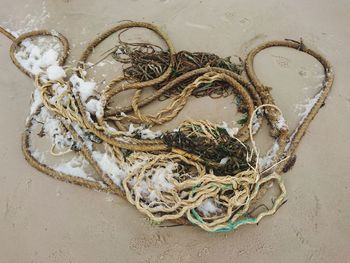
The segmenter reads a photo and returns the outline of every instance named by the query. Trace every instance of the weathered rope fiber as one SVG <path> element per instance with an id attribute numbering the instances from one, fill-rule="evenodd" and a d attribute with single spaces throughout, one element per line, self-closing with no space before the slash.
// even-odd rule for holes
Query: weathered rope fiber
<path id="1" fill-rule="evenodd" d="M 302 41 L 300 42 L 288 40 L 283 41 L 271 41 L 258 46 L 249 52 L 246 62 L 246 68 L 247 76 L 258 92 L 263 104 L 275 104 L 274 100 L 270 92 L 270 88 L 265 86 L 261 83 L 256 75 L 253 64 L 255 56 L 261 51 L 265 49 L 278 46 L 292 48 L 310 55 L 312 56 L 320 62 L 324 69 L 324 74 L 325 78 L 320 91 L 321 95 L 310 111 L 299 126 L 292 132 L 288 140 L 289 144 L 288 148 L 286 148 L 285 154 L 289 156 L 293 155 L 312 120 L 316 115 L 321 107 L 324 103 L 332 87 L 334 79 L 334 73 L 330 63 L 322 55 L 315 51 L 306 47 Z M 273 109 L 269 109 L 270 113 L 266 116 L 272 124 L 276 118 L 276 116 Z M 281 165 L 278 170 L 280 172 L 284 169 Z"/>
<path id="2" fill-rule="evenodd" d="M 159 223 L 165 220 L 174 220 L 182 224 L 190 222 L 209 232 L 224 232 L 234 230 L 240 225 L 257 223 L 264 217 L 275 213 L 285 197 L 286 191 L 280 175 L 288 163 L 288 159 L 293 155 L 308 127 L 327 97 L 334 79 L 334 74 L 329 62 L 320 54 L 306 47 L 302 42 L 290 41 L 270 41 L 255 48 L 249 53 L 245 63 L 246 80 L 231 64 L 226 67 L 219 67 L 221 63 L 228 63 L 214 56 L 220 62 L 212 65 L 200 66 L 183 71 L 176 76 L 172 75 L 175 69 L 179 70 L 179 57 L 187 53 L 177 53 L 168 37 L 154 25 L 141 22 L 127 22 L 118 25 L 100 35 L 88 45 L 80 57 L 78 64 L 73 68 L 65 67 L 66 76 L 56 80 L 47 80 L 44 73 L 34 74 L 22 66 L 14 54 L 24 40 L 45 36 L 58 38 L 62 49 L 58 62 L 58 66 L 64 66 L 69 53 L 69 45 L 67 39 L 58 32 L 43 30 L 26 33 L 16 38 L 0 26 L 0 32 L 11 40 L 10 56 L 14 64 L 25 74 L 34 80 L 41 97 L 42 102 L 28 118 L 22 141 L 22 147 L 25 158 L 33 167 L 54 178 L 90 188 L 114 193 L 124 197 L 152 220 Z M 220 164 L 204 158 L 199 151 L 192 151 L 170 143 L 165 143 L 165 138 L 145 139 L 139 138 L 127 131 L 125 124 L 140 124 L 149 127 L 163 124 L 175 118 L 188 102 L 188 98 L 205 85 L 224 84 L 242 99 L 248 120 L 230 140 L 235 140 L 246 153 L 241 158 L 244 168 L 233 172 L 224 176 L 217 176 L 214 171 Z M 263 85 L 256 76 L 253 64 L 255 56 L 262 50 L 277 46 L 292 48 L 308 54 L 316 58 L 324 68 L 325 79 L 317 101 L 298 127 L 290 133 L 281 113 L 270 93 L 270 88 Z M 120 46 L 133 46 L 135 51 L 127 54 L 135 63 L 140 59 L 157 58 L 161 56 L 162 66 L 158 68 L 147 60 L 138 68 L 142 70 L 136 72 L 132 66 L 124 70 L 124 75 L 113 78 L 97 96 L 101 104 L 101 112 L 92 116 L 88 113 L 85 102 L 70 80 L 70 76 L 77 76 L 85 82 L 89 57 L 100 44 L 115 33 L 119 33 Z M 56 119 L 75 143 L 61 153 L 75 152 L 85 158 L 98 175 L 98 179 L 90 180 L 60 172 L 46 165 L 33 155 L 31 138 L 35 127 L 44 113 Z M 268 119 L 271 129 L 271 135 L 275 137 L 278 150 L 274 153 L 272 166 L 262 168 L 259 164 L 259 153 L 252 136 L 259 130 L 253 128 L 253 122 L 260 124 L 264 115 Z M 155 46 L 147 45 L 143 43 L 126 43 L 120 39 L 120 34 L 132 28 L 144 28 L 155 32 L 166 45 L 168 50 L 154 51 Z M 126 167 L 127 173 L 119 185 L 100 165 L 94 155 L 94 147 L 102 144 L 108 148 L 118 166 Z M 218 127 L 206 121 L 188 121 L 184 126 L 188 136 L 220 145 L 223 143 L 216 137 Z M 249 216 L 254 204 L 269 189 L 265 186 L 272 182 L 278 185 L 280 192 L 272 207 L 254 217 Z M 170 103 L 156 114 L 146 114 L 141 111 L 143 107 L 156 101 L 179 85 L 182 85 L 178 93 L 171 95 Z M 116 95 L 129 90 L 135 90 L 128 106 L 116 108 L 110 106 Z M 213 202 L 217 209 L 206 215 L 200 208 L 207 202 Z M 150 86 L 157 89 L 147 97 L 142 97 L 143 91 Z M 198 58 L 205 55 L 194 53 L 197 57 L 190 59 L 195 65 L 200 64 Z M 145 64 L 153 73 L 149 75 L 143 71 Z M 112 121 L 119 130 L 111 129 L 108 123 Z M 117 61 L 124 63 L 132 61 L 116 57 Z M 142 51 L 149 52 L 150 46 L 152 56 L 146 55 Z M 247 142 L 252 142 L 252 151 L 249 150 Z M 57 87 L 64 91 L 58 94 Z M 230 137 L 226 134 L 219 137 Z"/>

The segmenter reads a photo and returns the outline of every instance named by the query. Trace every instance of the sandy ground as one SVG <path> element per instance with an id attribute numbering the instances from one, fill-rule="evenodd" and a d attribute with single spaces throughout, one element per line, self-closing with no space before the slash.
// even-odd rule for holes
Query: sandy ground
<path id="1" fill-rule="evenodd" d="M 25 162 L 20 149 L 20 136 L 28 113 L 30 96 L 33 89 L 33 83 L 13 65 L 8 55 L 10 43 L 5 37 L 0 36 L 0 104 L 2 120 L 0 147 L 0 263 L 29 262 L 222 262 L 350 262 L 350 219 L 349 134 L 350 92 L 347 79 L 350 62 L 348 47 L 350 43 L 350 4 L 349 0 L 335 1 L 281 1 L 273 0 L 259 1 L 188 1 L 184 0 L 136 1 L 113 1 L 59 0 L 38 1 L 0 0 L 0 24 L 15 31 L 26 31 L 36 28 L 56 29 L 67 37 L 72 45 L 72 60 L 82 50 L 85 44 L 99 33 L 123 19 L 129 19 L 153 22 L 160 26 L 169 34 L 177 49 L 210 51 L 222 55 L 244 55 L 253 47 L 266 40 L 303 37 L 306 45 L 322 52 L 334 65 L 336 80 L 325 107 L 321 109 L 308 131 L 297 151 L 298 160 L 292 171 L 284 176 L 288 192 L 288 201 L 275 216 L 266 218 L 257 226 L 245 226 L 232 233 L 224 234 L 210 234 L 194 227 L 161 228 L 150 225 L 136 209 L 120 198 L 56 181 L 39 173 Z M 310 58 L 282 50 L 274 50 L 258 55 L 256 63 L 259 76 L 274 89 L 273 94 L 284 112 L 292 128 L 298 120 L 294 107 L 316 91 L 320 67 Z M 223 111 L 212 103 L 219 118 Z"/>

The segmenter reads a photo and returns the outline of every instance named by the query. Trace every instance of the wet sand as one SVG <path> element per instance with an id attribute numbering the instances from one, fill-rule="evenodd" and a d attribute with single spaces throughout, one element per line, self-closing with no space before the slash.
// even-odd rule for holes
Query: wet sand
<path id="1" fill-rule="evenodd" d="M 305 45 L 319 51 L 327 57 L 334 67 L 336 78 L 330 96 L 309 128 L 297 151 L 297 163 L 291 171 L 284 175 L 288 194 L 288 201 L 274 216 L 263 219 L 259 225 L 243 226 L 233 233 L 223 234 L 209 234 L 196 227 L 185 226 L 166 228 L 152 227 L 135 208 L 120 198 L 54 180 L 40 173 L 27 164 L 21 153 L 20 138 L 28 112 L 33 83 L 12 64 L 8 54 L 10 41 L 0 35 L 0 76 L 2 124 L 0 146 L 0 250 L 1 262 L 208 262 L 346 262 L 350 255 L 350 207 L 348 203 L 350 196 L 349 130 L 350 94 L 347 77 L 350 66 L 350 57 L 347 51 L 350 41 L 349 15 L 350 5 L 349 1 L 274 1 L 172 1 L 168 0 L 152 1 L 85 1 L 81 0 L 39 1 L 0 0 L 0 24 L 14 31 L 42 28 L 54 29 L 64 34 L 70 41 L 72 50 L 70 60 L 76 59 L 88 41 L 117 22 L 124 19 L 153 22 L 168 33 L 177 50 L 202 51 L 212 52 L 222 56 L 245 56 L 250 49 L 267 40 L 303 37 Z M 257 73 L 264 82 L 274 88 L 272 92 L 292 128 L 298 123 L 296 105 L 305 103 L 306 99 L 317 92 L 321 71 L 319 65 L 308 56 L 277 49 L 260 53 L 256 60 Z M 224 105 L 220 108 L 212 101 L 201 102 L 196 101 L 197 112 L 191 111 L 191 106 L 187 107 L 182 116 L 201 117 L 204 110 L 209 119 L 216 121 L 231 118 Z M 257 137 L 263 148 L 270 143 L 263 130 Z M 210 104 L 216 111 L 206 111 Z"/>

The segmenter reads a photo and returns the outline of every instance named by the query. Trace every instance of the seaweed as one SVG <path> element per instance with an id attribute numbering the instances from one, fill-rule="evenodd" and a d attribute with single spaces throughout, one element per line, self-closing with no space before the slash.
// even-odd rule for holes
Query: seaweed
<path id="1" fill-rule="evenodd" d="M 212 138 L 205 136 L 198 136 L 198 132 L 202 132 L 202 128 L 194 124 L 191 130 L 195 132 L 189 132 L 180 128 L 179 130 L 163 134 L 162 139 L 164 143 L 170 147 L 178 148 L 190 153 L 199 156 L 203 161 L 208 171 L 212 170 L 216 175 L 220 176 L 233 175 L 246 170 L 255 165 L 255 157 L 250 161 L 248 161 L 251 153 L 249 146 L 230 136 L 224 128 L 216 127 L 211 130 Z"/>

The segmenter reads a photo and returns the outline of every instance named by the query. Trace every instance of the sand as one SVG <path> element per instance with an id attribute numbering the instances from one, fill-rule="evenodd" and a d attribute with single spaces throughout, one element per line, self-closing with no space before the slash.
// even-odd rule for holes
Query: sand
<path id="1" fill-rule="evenodd" d="M 23 158 L 20 147 L 20 137 L 28 112 L 33 83 L 12 64 L 8 54 L 10 41 L 0 35 L 0 105 L 2 117 L 0 148 L 0 262 L 86 262 L 317 262 L 345 262 L 349 261 L 350 225 L 349 129 L 350 93 L 347 81 L 350 59 L 347 49 L 350 43 L 350 5 L 349 1 L 276 1 L 208 1 L 165 0 L 155 1 L 88 1 L 80 0 L 40 1 L 0 0 L 0 24 L 14 31 L 28 31 L 38 28 L 56 29 L 68 38 L 72 46 L 71 60 L 75 59 L 86 43 L 99 33 L 115 24 L 119 20 L 128 19 L 152 22 L 160 26 L 168 33 L 177 49 L 209 51 L 223 56 L 236 55 L 244 57 L 251 48 L 266 40 L 303 37 L 306 45 L 323 53 L 333 63 L 336 79 L 332 91 L 326 103 L 312 123 L 297 151 L 297 162 L 294 168 L 284 176 L 288 194 L 288 201 L 274 216 L 266 218 L 257 226 L 243 226 L 233 233 L 223 234 L 209 234 L 198 228 L 189 226 L 162 228 L 151 226 L 137 210 L 121 198 L 53 180 L 30 167 Z M 284 50 L 266 50 L 257 57 L 256 64 L 259 77 L 268 85 L 273 87 L 273 94 L 292 128 L 298 123 L 296 107 L 317 91 L 321 69 L 318 64 L 309 57 Z M 206 116 L 215 120 L 232 118 L 223 104 L 218 105 L 211 101 L 197 102 L 198 112 L 191 111 L 191 105 L 183 114 L 181 118 Z M 262 138 L 267 134 L 263 132 L 257 136 L 264 146 L 270 141 Z M 216 111 L 208 111 L 209 104 Z"/>

